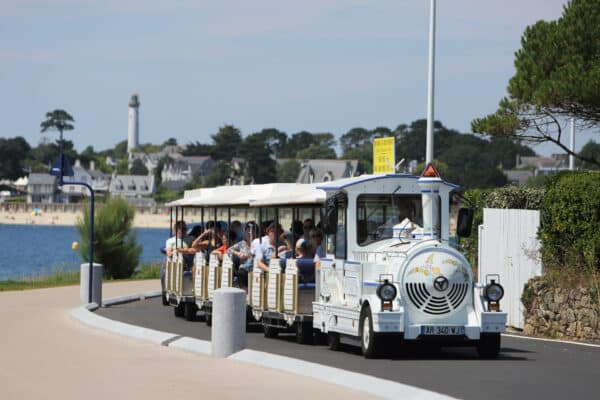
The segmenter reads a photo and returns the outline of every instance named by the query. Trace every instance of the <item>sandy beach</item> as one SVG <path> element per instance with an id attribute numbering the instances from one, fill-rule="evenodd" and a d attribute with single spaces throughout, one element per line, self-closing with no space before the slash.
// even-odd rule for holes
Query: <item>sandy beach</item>
<path id="1" fill-rule="evenodd" d="M 10 211 L 0 210 L 0 224 L 42 225 L 74 226 L 78 218 L 83 215 L 79 212 L 43 212 L 39 215 L 32 215 L 31 212 L 17 211 Z M 134 227 L 147 228 L 167 228 L 169 225 L 169 217 L 168 213 L 160 214 L 156 214 L 136 212 L 134 223 Z M 194 222 L 192 218 L 188 218 L 189 222 Z"/>

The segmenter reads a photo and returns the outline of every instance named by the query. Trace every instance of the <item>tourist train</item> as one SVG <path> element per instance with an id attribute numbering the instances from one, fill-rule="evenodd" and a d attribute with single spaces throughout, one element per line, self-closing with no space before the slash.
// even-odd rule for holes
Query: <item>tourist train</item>
<path id="1" fill-rule="evenodd" d="M 310 343 L 317 338 L 325 339 L 331 349 L 338 349 L 341 342 L 360 343 L 363 355 L 368 358 L 386 354 L 394 346 L 415 341 L 440 345 L 474 345 L 482 358 L 496 358 L 500 348 L 500 334 L 505 331 L 506 315 L 499 306 L 504 292 L 497 276 L 485 277 L 482 284 L 475 281 L 473 270 L 457 244 L 456 236 L 467 236 L 471 233 L 472 210 L 462 207 L 456 214 L 451 206 L 457 186 L 443 181 L 431 163 L 420 177 L 406 174 L 365 175 L 317 184 L 289 184 L 285 183 L 207 188 L 186 191 L 183 198 L 169 204 L 177 221 L 200 213 L 199 230 L 212 235 L 222 226 L 231 233 L 233 220 L 245 222 L 246 240 L 256 246 L 263 258 L 255 257 L 249 267 L 243 268 L 235 254 L 220 254 L 210 249 L 177 249 L 167 256 L 164 279 L 163 304 L 175 306 L 175 315 L 193 319 L 201 309 L 208 325 L 212 320 L 212 301 L 215 291 L 221 287 L 236 286 L 247 291 L 248 321 L 263 324 L 265 337 L 275 337 L 281 332 L 295 332 L 298 343 Z M 317 257 L 299 258 L 303 243 L 310 240 L 301 221 L 313 221 L 316 241 L 323 232 L 322 242 L 313 242 L 312 252 L 317 252 Z M 265 221 L 270 221 L 270 232 L 258 231 L 253 227 L 265 227 Z M 272 248 L 267 258 L 260 248 Z M 175 246 L 185 247 L 181 241 L 175 240 Z"/>

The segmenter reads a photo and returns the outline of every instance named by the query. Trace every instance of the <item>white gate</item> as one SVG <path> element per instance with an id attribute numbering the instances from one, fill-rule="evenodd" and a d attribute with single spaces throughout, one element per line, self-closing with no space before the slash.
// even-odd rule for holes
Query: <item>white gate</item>
<path id="1" fill-rule="evenodd" d="M 540 215 L 538 210 L 499 209 L 483 209 L 483 225 L 479 225 L 479 258 L 478 279 L 480 283 L 486 283 L 486 275 L 499 274 L 500 282 L 506 291 L 500 307 L 509 314 L 507 324 L 523 330 L 524 325 L 523 306 L 520 299 L 526 282 L 530 279 L 542 274 L 541 258 L 539 252 L 540 244 L 536 236 L 539 227 Z"/>

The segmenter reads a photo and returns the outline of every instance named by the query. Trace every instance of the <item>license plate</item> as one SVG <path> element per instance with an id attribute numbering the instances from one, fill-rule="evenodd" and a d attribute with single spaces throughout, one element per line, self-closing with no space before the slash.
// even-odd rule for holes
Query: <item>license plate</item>
<path id="1" fill-rule="evenodd" d="M 426 325 L 422 325 L 421 328 L 421 335 L 448 335 L 446 336 L 454 335 L 465 335 L 465 330 L 464 326 L 440 326 L 438 325 L 434 326 Z"/>

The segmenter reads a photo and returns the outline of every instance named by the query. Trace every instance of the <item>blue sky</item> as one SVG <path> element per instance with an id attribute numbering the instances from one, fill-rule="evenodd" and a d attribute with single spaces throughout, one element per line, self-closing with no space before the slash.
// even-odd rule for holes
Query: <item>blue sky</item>
<path id="1" fill-rule="evenodd" d="M 307 0 L 301 1 L 258 0 L 251 1 L 56 0 L 1 0 L 0 9 L 0 136 L 5 137 L 23 136 L 34 146 L 42 138 L 38 127 L 47 111 L 63 107 L 76 118 L 76 131 L 66 134 L 80 150 L 91 144 L 97 150 L 108 148 L 127 137 L 127 103 L 132 92 L 140 95 L 140 142 L 160 143 L 172 136 L 183 144 L 193 141 L 206 142 L 223 124 L 235 124 L 244 135 L 272 126 L 290 134 L 303 130 L 334 133 L 338 137 L 353 127 L 395 126 L 425 117 L 427 102 L 427 57 L 429 2 L 424 0 L 368 1 Z M 448 127 L 467 133 L 472 119 L 494 111 L 514 71 L 513 60 L 524 28 L 540 19 L 558 19 L 566 0 L 489 1 L 469 0 L 437 0 L 436 117 Z M 534 150 L 547 154 L 559 149 L 541 145 Z M 589 134 L 579 140 L 579 147 L 590 138 Z"/>

